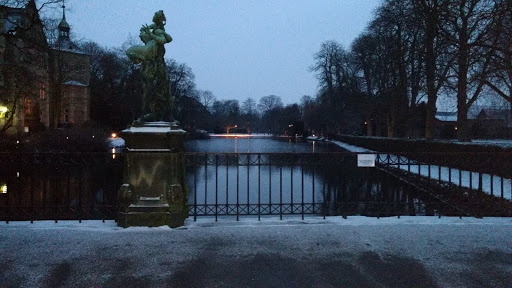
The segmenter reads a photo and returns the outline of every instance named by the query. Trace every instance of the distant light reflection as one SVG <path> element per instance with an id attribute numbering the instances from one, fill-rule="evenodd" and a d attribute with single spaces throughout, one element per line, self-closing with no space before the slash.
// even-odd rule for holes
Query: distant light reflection
<path id="1" fill-rule="evenodd" d="M 221 135 L 216 135 L 216 137 L 223 137 L 236 138 L 241 137 L 239 138 L 250 137 L 252 136 L 248 134 L 223 134 Z"/>

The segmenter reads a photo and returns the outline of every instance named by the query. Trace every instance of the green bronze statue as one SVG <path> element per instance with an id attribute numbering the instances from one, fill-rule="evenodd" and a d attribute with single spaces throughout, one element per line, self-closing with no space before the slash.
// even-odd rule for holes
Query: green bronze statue
<path id="1" fill-rule="evenodd" d="M 141 26 L 139 38 L 144 42 L 145 46 L 139 45 L 131 47 L 125 52 L 132 62 L 136 64 L 141 64 L 141 69 L 143 88 L 143 100 L 142 115 L 140 119 L 136 121 L 140 124 L 146 121 L 169 121 L 173 120 L 171 115 L 173 103 L 170 89 L 169 80 L 164 59 L 165 49 L 164 45 L 172 41 L 171 36 L 165 32 L 166 17 L 161 9 L 153 15 L 153 24 Z"/>

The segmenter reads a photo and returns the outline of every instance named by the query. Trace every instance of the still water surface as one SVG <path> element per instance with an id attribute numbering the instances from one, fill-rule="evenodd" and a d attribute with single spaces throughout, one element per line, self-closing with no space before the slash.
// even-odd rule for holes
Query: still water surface
<path id="1" fill-rule="evenodd" d="M 226 153 L 308 153 L 331 152 L 340 152 L 345 150 L 334 144 L 327 142 L 318 141 L 296 142 L 285 140 L 279 140 L 268 137 L 264 138 L 242 137 L 237 138 L 233 137 L 215 137 L 205 140 L 190 140 L 185 142 L 185 150 L 188 152 Z"/>
<path id="2" fill-rule="evenodd" d="M 302 214 L 349 215 L 367 215 L 420 214 L 429 213 L 427 206 L 417 192 L 377 169 L 357 168 L 355 155 L 327 142 L 292 142 L 267 138 L 212 138 L 205 140 L 190 140 L 185 143 L 187 154 L 187 175 L 188 197 L 192 215 Z M 25 220 L 38 219 L 113 219 L 116 214 L 116 196 L 122 181 L 124 162 L 122 155 L 71 155 L 47 154 L 43 155 L 24 155 L 22 159 L 8 155 L 0 156 L 0 164 L 9 169 L 0 169 L 0 183 L 8 189 L 0 195 L 0 219 Z M 393 203 L 394 210 L 389 212 L 389 203 Z"/>
<path id="3" fill-rule="evenodd" d="M 405 214 L 418 209 L 415 206 L 414 191 L 405 188 L 397 181 L 388 177 L 375 169 L 358 168 L 356 164 L 356 155 L 347 151 L 332 143 L 315 141 L 297 142 L 267 138 L 213 138 L 206 140 L 190 140 L 185 143 L 187 152 L 220 153 L 216 155 L 200 156 L 195 160 L 188 161 L 187 170 L 187 184 L 189 188 L 189 204 L 195 209 L 192 214 L 204 215 L 221 214 L 323 214 L 332 215 L 347 214 L 372 215 L 376 213 L 381 214 L 379 203 L 394 202 L 397 213 Z M 238 155 L 226 155 L 222 153 L 243 153 Z M 260 153 L 292 153 L 290 154 L 258 154 Z"/>

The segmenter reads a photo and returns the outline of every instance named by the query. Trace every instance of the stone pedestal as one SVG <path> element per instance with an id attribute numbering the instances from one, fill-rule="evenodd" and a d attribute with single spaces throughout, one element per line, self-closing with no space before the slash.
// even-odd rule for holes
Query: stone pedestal
<path id="1" fill-rule="evenodd" d="M 185 184 L 185 166 L 183 150 L 185 131 L 168 122 L 149 122 L 139 127 L 132 127 L 121 132 L 121 136 L 125 141 L 127 147 L 126 152 L 124 176 L 125 181 L 118 193 L 119 212 L 117 219 L 118 225 L 122 227 L 139 226 L 146 226 L 150 227 L 166 225 L 173 227 L 182 226 L 188 214 L 187 197 L 187 190 Z"/>

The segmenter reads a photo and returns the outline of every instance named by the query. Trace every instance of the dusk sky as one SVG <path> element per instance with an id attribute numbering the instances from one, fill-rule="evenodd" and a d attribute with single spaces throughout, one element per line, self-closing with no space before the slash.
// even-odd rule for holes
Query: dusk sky
<path id="1" fill-rule="evenodd" d="M 313 64 L 313 55 L 324 41 L 335 40 L 348 48 L 355 37 L 364 30 L 380 1 L 376 0 L 257 0 L 248 1 L 233 0 L 211 1 L 204 0 L 184 1 L 154 0 L 150 1 L 130 0 L 66 0 L 66 18 L 72 29 L 72 33 L 77 39 L 92 40 L 102 46 L 112 48 L 122 46 L 131 36 L 137 38 L 141 25 L 151 23 L 154 12 L 163 10 L 167 18 L 166 30 L 173 38 L 173 42 L 166 45 L 166 58 L 172 58 L 191 67 L 196 77 L 197 88 L 203 90 L 211 90 L 218 99 L 236 99 L 242 102 L 249 96 L 257 101 L 263 96 L 272 94 L 280 96 L 285 104 L 298 103 L 303 95 L 316 96 L 317 82 L 314 74 L 307 69 Z M 57 11 L 47 9 L 44 16 L 57 12 L 54 17 L 61 17 L 61 9 Z"/>

